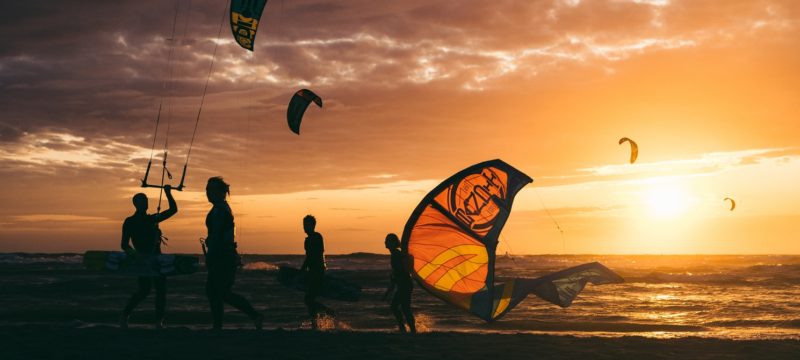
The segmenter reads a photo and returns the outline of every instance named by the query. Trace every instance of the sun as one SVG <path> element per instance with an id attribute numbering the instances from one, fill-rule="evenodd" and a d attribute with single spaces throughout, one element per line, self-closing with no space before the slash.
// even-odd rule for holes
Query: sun
<path id="1" fill-rule="evenodd" d="M 658 219 L 673 219 L 685 214 L 691 205 L 692 198 L 685 188 L 677 184 L 667 183 L 654 183 L 644 193 L 643 199 L 651 217 Z"/>

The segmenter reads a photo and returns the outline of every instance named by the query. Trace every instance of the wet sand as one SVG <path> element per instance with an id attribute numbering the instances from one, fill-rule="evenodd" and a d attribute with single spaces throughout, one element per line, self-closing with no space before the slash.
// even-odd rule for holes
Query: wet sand
<path id="1" fill-rule="evenodd" d="M 109 326 L 81 328 L 52 325 L 21 325 L 17 326 L 0 326 L 0 359 L 271 359 L 443 359 L 447 358 L 470 359 L 752 359 L 797 359 L 800 352 L 800 340 L 748 340 L 744 341 L 690 337 L 675 339 L 658 339 L 639 337 L 581 337 L 525 334 L 487 334 L 444 332 L 435 332 L 413 335 L 402 335 L 397 333 L 336 331 L 315 332 L 308 330 L 225 330 L 218 332 L 177 327 L 159 331 L 147 329 L 130 329 L 124 330 Z"/>

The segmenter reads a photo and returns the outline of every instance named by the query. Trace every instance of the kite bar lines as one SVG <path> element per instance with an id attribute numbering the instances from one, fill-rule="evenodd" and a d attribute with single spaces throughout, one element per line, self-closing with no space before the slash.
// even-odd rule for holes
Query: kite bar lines
<path id="1" fill-rule="evenodd" d="M 221 32 L 224 22 L 227 17 L 228 5 L 226 4 L 218 30 L 217 39 L 214 43 L 214 47 L 207 75 L 199 105 L 191 140 L 188 149 L 179 184 L 174 190 L 182 191 L 185 186 L 185 179 L 189 161 L 201 116 L 202 110 L 208 87 L 209 82 L 218 48 L 220 42 Z M 169 121 L 167 124 L 167 132 L 165 136 L 164 151 L 162 162 L 162 173 L 160 186 L 148 183 L 149 174 L 152 166 L 152 160 L 161 116 L 163 101 L 163 96 L 159 107 L 150 159 L 147 166 L 145 174 L 141 182 L 141 187 L 146 188 L 155 188 L 164 189 L 165 176 L 172 181 L 173 177 L 167 167 L 169 130 Z M 172 79 L 172 61 L 174 46 L 174 42 L 172 47 L 169 54 L 168 63 L 170 76 L 169 79 L 170 87 Z M 170 40 L 174 41 L 175 35 L 175 23 L 177 22 L 178 10 L 178 4 L 176 1 L 176 11 Z M 184 27 L 184 39 L 186 30 Z"/>
<path id="2" fill-rule="evenodd" d="M 171 180 L 172 176 L 167 167 L 168 144 L 169 136 L 171 112 L 171 102 L 172 80 L 173 68 L 172 64 L 175 51 L 175 34 L 178 16 L 180 8 L 180 2 L 176 0 L 171 35 L 168 39 L 170 42 L 167 65 L 168 69 L 168 76 L 164 81 L 162 86 L 163 90 L 159 105 L 151 150 L 151 154 L 144 177 L 141 182 L 141 186 L 144 188 L 150 187 L 164 189 L 165 175 Z M 152 164 L 152 160 L 157 139 L 160 120 L 166 94 L 168 106 L 167 127 L 164 143 L 164 152 L 162 160 L 162 172 L 160 185 L 147 184 L 147 182 Z M 181 183 L 175 190 L 181 191 L 183 187 L 183 177 Z M 160 192 L 158 210 L 160 213 L 161 196 Z M 184 39 L 185 37 L 185 28 L 184 30 Z"/>

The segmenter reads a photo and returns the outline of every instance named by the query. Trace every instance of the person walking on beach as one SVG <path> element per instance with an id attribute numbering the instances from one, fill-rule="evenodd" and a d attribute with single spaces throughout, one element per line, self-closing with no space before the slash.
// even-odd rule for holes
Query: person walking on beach
<path id="1" fill-rule="evenodd" d="M 153 214 L 147 214 L 148 206 L 148 197 L 143 193 L 138 193 L 133 196 L 132 201 L 135 208 L 135 213 L 123 221 L 121 247 L 130 257 L 147 257 L 161 255 L 161 232 L 158 226 L 159 223 L 168 219 L 177 213 L 178 207 L 172 195 L 170 185 L 164 185 L 163 189 L 168 201 L 169 207 L 166 211 Z M 138 289 L 130 298 L 122 313 L 120 327 L 127 328 L 130 315 L 136 306 L 149 295 L 151 289 L 155 284 L 156 294 L 156 328 L 163 328 L 165 325 L 164 321 L 166 301 L 166 276 L 143 276 L 138 278 Z"/>
<path id="2" fill-rule="evenodd" d="M 396 234 L 390 232 L 385 239 L 385 246 L 390 252 L 391 271 L 390 284 L 384 295 L 384 300 L 396 288 L 391 304 L 391 309 L 396 319 L 398 327 L 401 333 L 406 333 L 406 323 L 411 334 L 416 333 L 415 319 L 411 310 L 411 297 L 413 288 L 411 276 L 406 266 L 406 257 L 402 252 L 400 248 L 400 241 Z"/>
<path id="3" fill-rule="evenodd" d="M 331 310 L 316 301 L 316 297 L 320 294 L 324 281 L 324 274 L 326 267 L 324 256 L 324 244 L 322 235 L 315 231 L 316 219 L 311 215 L 307 215 L 303 220 L 303 225 L 304 231 L 307 235 L 304 242 L 305 255 L 305 259 L 301 267 L 301 271 L 308 271 L 307 276 L 307 287 L 304 300 L 311 318 L 311 324 L 313 329 L 317 329 L 317 318 L 320 313 L 329 313 Z"/>
<path id="4" fill-rule="evenodd" d="M 224 303 L 228 303 L 249 316 L 258 330 L 262 329 L 263 316 L 255 310 L 247 300 L 241 296 L 232 292 L 236 271 L 240 265 L 240 261 L 234 236 L 235 231 L 234 218 L 230 207 L 226 200 L 229 190 L 229 185 L 220 177 L 213 177 L 208 179 L 206 190 L 207 199 L 213 205 L 206 218 L 206 225 L 208 233 L 205 243 L 207 250 L 205 258 L 207 271 L 206 293 L 209 301 L 213 320 L 213 329 L 221 330 L 224 311 Z"/>

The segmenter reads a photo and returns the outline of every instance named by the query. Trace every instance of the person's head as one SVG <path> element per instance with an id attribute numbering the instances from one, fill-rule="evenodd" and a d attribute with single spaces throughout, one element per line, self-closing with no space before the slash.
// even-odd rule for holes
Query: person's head
<path id="1" fill-rule="evenodd" d="M 225 201 L 227 195 L 231 193 L 229 189 L 230 185 L 224 181 L 222 177 L 218 176 L 209 178 L 206 188 L 206 193 L 208 201 L 212 203 L 217 203 Z"/>
<path id="2" fill-rule="evenodd" d="M 400 246 L 400 241 L 397 235 L 393 233 L 390 233 L 386 235 L 385 242 L 385 247 L 390 250 L 399 248 Z"/>
<path id="3" fill-rule="evenodd" d="M 148 208 L 148 199 L 145 193 L 136 193 L 132 198 L 132 202 L 134 206 L 138 212 L 146 212 Z"/>
<path id="4" fill-rule="evenodd" d="M 310 234 L 314 232 L 315 231 L 316 221 L 315 217 L 311 215 L 308 215 L 303 218 L 303 226 L 305 233 Z"/>

